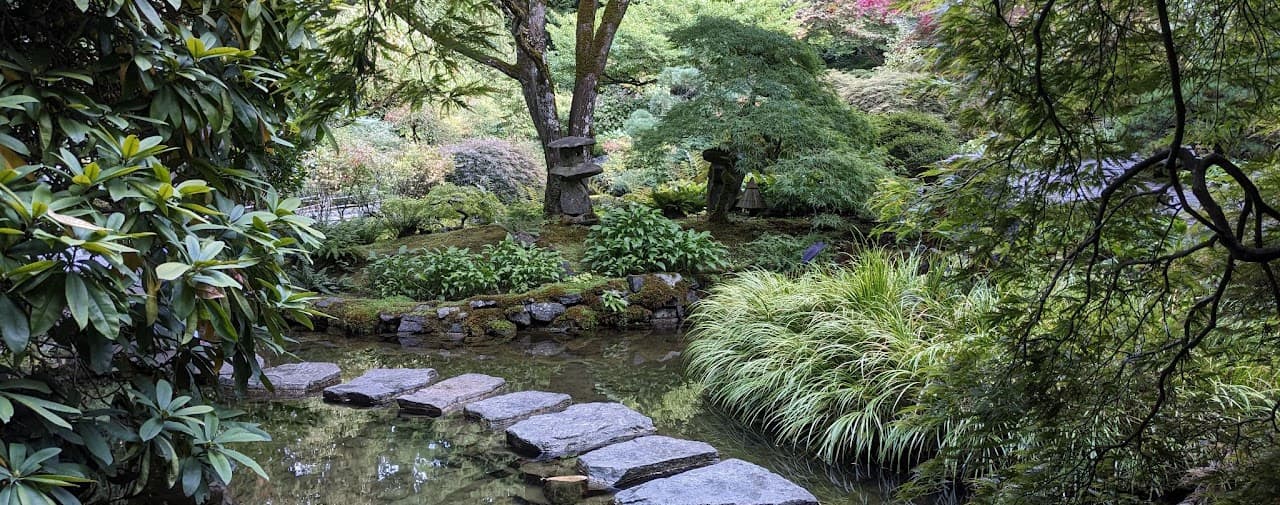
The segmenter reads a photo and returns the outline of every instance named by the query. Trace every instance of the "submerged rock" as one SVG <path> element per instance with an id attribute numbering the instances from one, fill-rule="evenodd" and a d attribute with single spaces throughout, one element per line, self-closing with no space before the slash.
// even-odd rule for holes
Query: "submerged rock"
<path id="1" fill-rule="evenodd" d="M 536 391 L 524 391 L 494 397 L 469 404 L 464 409 L 464 414 L 467 418 L 483 422 L 491 429 L 505 428 L 517 422 L 536 415 L 560 411 L 572 404 L 572 398 L 567 394 Z"/>
<path id="2" fill-rule="evenodd" d="M 397 397 L 396 401 L 401 410 L 407 413 L 434 417 L 438 417 L 455 410 L 470 402 L 483 399 L 498 393 L 507 384 L 504 379 L 481 374 L 470 373 L 451 378 L 409 394 Z"/>
<path id="3" fill-rule="evenodd" d="M 597 449 L 579 457 L 578 470 L 588 476 L 592 489 L 610 490 L 626 488 L 658 478 L 666 477 L 692 469 L 716 463 L 719 459 L 718 451 L 712 446 L 704 442 L 685 440 L 662 436 L 647 436 Z"/>
<path id="4" fill-rule="evenodd" d="M 614 503 L 618 505 L 818 505 L 818 500 L 806 490 L 786 479 L 759 466 L 738 459 L 731 459 L 712 465 L 692 470 L 669 477 L 651 481 L 616 494 Z"/>
<path id="5" fill-rule="evenodd" d="M 581 453 L 619 442 L 655 433 L 655 429 L 651 419 L 619 403 L 588 403 L 570 406 L 562 412 L 533 416 L 506 429 L 507 443 L 518 451 L 534 455 L 542 459 L 556 458 Z"/>
<path id="6" fill-rule="evenodd" d="M 438 375 L 434 369 L 427 368 L 423 369 L 371 369 L 361 376 L 347 383 L 329 387 L 324 390 L 324 401 L 344 403 L 360 406 L 371 406 L 385 402 L 395 396 L 422 388 L 434 382 Z"/>

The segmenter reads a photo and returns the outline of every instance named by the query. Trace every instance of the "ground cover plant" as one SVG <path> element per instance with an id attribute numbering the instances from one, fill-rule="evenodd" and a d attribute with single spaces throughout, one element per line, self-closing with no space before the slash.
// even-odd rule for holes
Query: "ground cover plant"
<path id="1" fill-rule="evenodd" d="M 725 266 L 727 251 L 707 233 L 686 230 L 649 207 L 636 204 L 624 204 L 606 212 L 598 225 L 592 226 L 585 243 L 587 247 L 582 261 L 594 271 L 611 276 L 617 276 L 655 271 L 692 272 L 714 271 Z"/>

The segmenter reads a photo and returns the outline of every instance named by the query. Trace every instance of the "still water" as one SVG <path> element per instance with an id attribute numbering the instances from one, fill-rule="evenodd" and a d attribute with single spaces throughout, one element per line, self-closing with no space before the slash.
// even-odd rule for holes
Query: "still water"
<path id="1" fill-rule="evenodd" d="M 326 404 L 317 399 L 239 405 L 248 412 L 244 419 L 261 423 L 275 440 L 244 448 L 272 477 L 264 481 L 246 470 L 238 471 L 230 487 L 237 503 L 272 505 L 516 504 L 540 502 L 538 487 L 526 483 L 515 463 L 519 458 L 505 447 L 501 432 L 489 432 L 454 415 L 439 419 L 398 417 L 394 408 L 357 409 Z M 557 342 L 550 337 L 490 347 L 462 349 L 429 349 L 319 335 L 302 336 L 292 350 L 299 360 L 337 362 L 346 381 L 377 367 L 431 367 L 444 378 L 470 372 L 499 376 L 508 380 L 508 391 L 537 390 L 568 393 L 578 402 L 619 401 L 653 418 L 660 434 L 705 441 L 719 448 L 722 458 L 740 458 L 763 466 L 809 489 L 825 504 L 887 503 L 889 485 L 877 480 L 859 478 L 852 468 L 834 468 L 767 442 L 702 400 L 699 388 L 684 377 L 681 336 L 672 334 L 608 333 Z"/>

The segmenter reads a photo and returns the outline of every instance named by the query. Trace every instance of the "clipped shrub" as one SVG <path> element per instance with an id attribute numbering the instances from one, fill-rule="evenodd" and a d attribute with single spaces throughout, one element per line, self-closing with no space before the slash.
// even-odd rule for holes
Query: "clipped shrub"
<path id="1" fill-rule="evenodd" d="M 807 266 L 829 264 L 833 263 L 835 258 L 834 249 L 829 240 L 818 234 L 799 236 L 771 233 L 765 233 L 756 239 L 735 249 L 734 262 L 737 269 L 759 269 L 784 273 L 799 271 Z M 825 247 L 806 263 L 803 259 L 805 251 L 820 242 L 828 243 Z"/>
<path id="2" fill-rule="evenodd" d="M 562 279 L 565 273 L 563 266 L 564 258 L 556 251 L 527 245 L 509 236 L 497 245 L 486 246 L 484 250 L 496 279 L 496 287 L 500 290 L 514 293 L 525 292 L 546 283 L 556 282 Z"/>
<path id="3" fill-rule="evenodd" d="M 878 130 L 881 144 L 889 155 L 888 165 L 903 176 L 916 176 L 928 166 L 959 152 L 960 144 L 952 129 L 941 116 L 917 112 L 893 112 L 874 117 L 874 122 Z"/>
<path id="4" fill-rule="evenodd" d="M 932 382 L 945 381 L 958 352 L 980 353 L 978 336 L 988 332 L 982 316 L 995 305 L 995 296 L 982 286 L 969 292 L 950 291 L 935 275 L 919 276 L 920 262 L 916 256 L 894 261 L 887 252 L 866 251 L 848 268 L 815 269 L 797 277 L 766 271 L 746 272 L 715 286 L 691 316 L 691 341 L 687 352 L 691 374 L 706 385 L 707 395 L 755 425 L 770 427 L 779 440 L 809 449 L 831 463 L 857 458 L 889 464 L 918 461 L 952 441 L 947 436 L 963 430 L 930 413 L 926 388 Z"/>
<path id="5" fill-rule="evenodd" d="M 367 269 L 367 280 L 371 289 L 381 297 L 404 296 L 417 300 L 448 299 L 459 299 L 492 291 L 496 281 L 494 272 L 490 264 L 478 256 L 470 254 L 467 250 L 452 247 L 442 250 L 430 250 L 410 253 L 405 247 L 395 254 L 378 258 L 372 261 Z"/>
<path id="6" fill-rule="evenodd" d="M 718 270 L 726 266 L 727 249 L 712 238 L 709 233 L 686 230 L 649 207 L 635 204 L 622 204 L 604 213 L 600 224 L 591 227 L 586 240 L 586 249 L 583 259 L 584 263 L 597 272 L 613 276 L 659 271 L 702 272 Z"/>
<path id="7" fill-rule="evenodd" d="M 429 216 L 438 222 L 457 220 L 461 229 L 468 224 L 483 224 L 492 222 L 503 210 L 503 205 L 495 195 L 484 189 L 477 187 L 458 186 L 451 183 L 443 183 L 436 187 L 422 200 L 429 210 Z"/>
<path id="8" fill-rule="evenodd" d="M 476 139 L 448 145 L 441 148 L 441 152 L 452 158 L 454 169 L 445 179 L 449 182 L 461 186 L 473 186 L 483 188 L 497 196 L 504 203 L 513 201 L 527 194 L 529 190 L 543 187 L 544 177 L 536 157 L 522 146 L 509 141 L 497 139 Z"/>
<path id="9" fill-rule="evenodd" d="M 649 195 L 651 206 L 661 211 L 664 216 L 671 217 L 682 217 L 699 212 L 705 209 L 707 200 L 706 191 L 706 185 L 687 180 L 681 180 L 662 184 L 652 191 Z"/>

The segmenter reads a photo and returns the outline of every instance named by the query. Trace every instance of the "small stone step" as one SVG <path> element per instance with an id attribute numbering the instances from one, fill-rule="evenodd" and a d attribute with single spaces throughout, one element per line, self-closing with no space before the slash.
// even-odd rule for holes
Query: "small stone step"
<path id="1" fill-rule="evenodd" d="M 298 398 L 314 394 L 327 387 L 336 384 L 340 381 L 340 370 L 337 364 L 326 362 L 303 362 L 276 366 L 264 369 L 262 373 L 273 386 L 275 391 L 268 391 L 266 385 L 260 380 L 255 378 L 248 381 L 246 391 L 250 398 L 273 399 Z M 232 374 L 220 374 L 219 384 L 228 389 L 236 387 Z"/>
<path id="2" fill-rule="evenodd" d="M 589 486 L 595 490 L 612 490 L 628 488 L 651 480 L 670 476 L 689 470 L 713 464 L 719 461 L 718 451 L 711 445 L 703 442 L 678 439 L 664 436 L 646 436 L 604 447 L 587 453 L 579 457 L 578 470 L 589 477 Z"/>
<path id="3" fill-rule="evenodd" d="M 614 500 L 614 505 L 819 505 L 817 499 L 806 490 L 786 479 L 759 466 L 738 459 L 730 459 L 713 465 L 692 470 L 669 477 L 648 482 L 618 493 Z"/>
<path id="4" fill-rule="evenodd" d="M 455 410 L 470 402 L 485 399 L 498 393 L 504 388 L 506 383 L 504 379 L 481 374 L 469 373 L 450 378 L 415 392 L 397 397 L 396 402 L 404 413 L 438 417 Z"/>
<path id="5" fill-rule="evenodd" d="M 572 397 L 566 394 L 536 391 L 523 391 L 494 397 L 466 405 L 463 412 L 467 418 L 485 423 L 491 429 L 503 429 L 532 416 L 561 411 L 572 403 Z"/>
<path id="6" fill-rule="evenodd" d="M 424 369 L 371 369 L 359 377 L 349 382 L 326 388 L 323 396 L 325 401 L 362 406 L 370 406 L 383 403 L 395 396 L 422 388 L 434 382 L 438 375 L 434 369 L 426 368 Z"/>
<path id="7" fill-rule="evenodd" d="M 557 458 L 577 454 L 634 438 L 654 434 L 655 429 L 651 419 L 619 403 L 588 403 L 573 405 L 561 412 L 534 416 L 513 425 L 506 430 L 507 443 L 518 451 L 534 455 L 541 459 Z"/>

